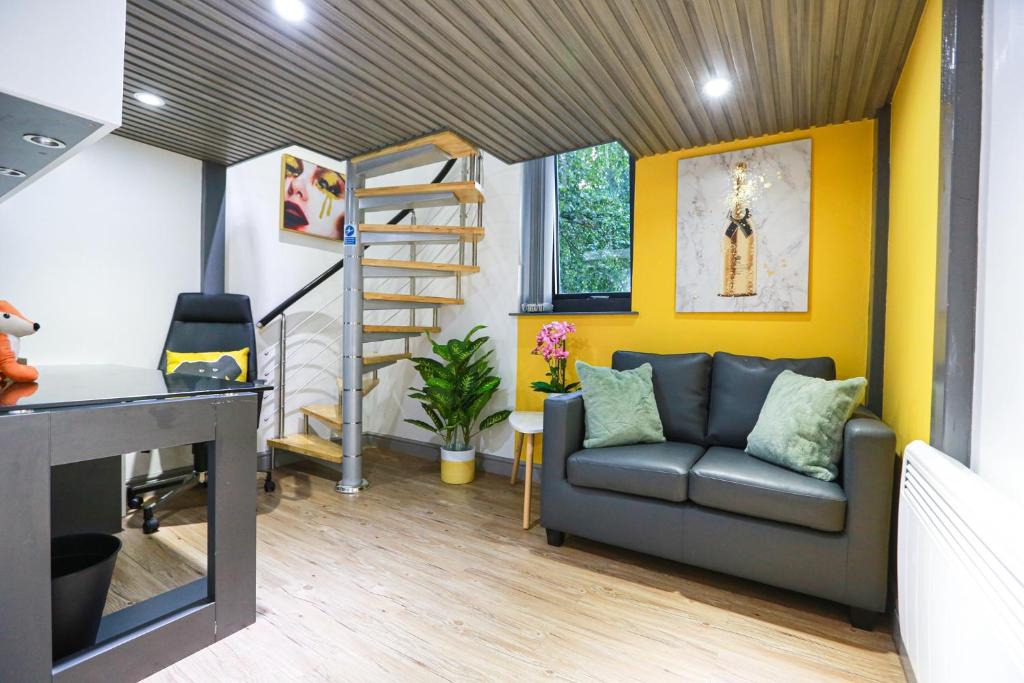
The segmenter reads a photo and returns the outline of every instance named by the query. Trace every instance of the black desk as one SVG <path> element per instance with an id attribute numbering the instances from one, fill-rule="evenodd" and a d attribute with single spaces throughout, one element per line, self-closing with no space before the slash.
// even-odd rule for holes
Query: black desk
<path id="1" fill-rule="evenodd" d="M 0 394 L 0 681 L 46 681 L 139 680 L 255 622 L 256 557 L 255 528 L 257 394 L 270 386 L 177 376 L 165 377 L 160 371 L 116 366 L 42 366 L 37 386 L 13 385 Z M 205 442 L 210 453 L 208 576 L 105 617 L 97 646 L 55 664 L 51 659 L 50 561 L 50 467 L 100 459 L 128 452 Z"/>

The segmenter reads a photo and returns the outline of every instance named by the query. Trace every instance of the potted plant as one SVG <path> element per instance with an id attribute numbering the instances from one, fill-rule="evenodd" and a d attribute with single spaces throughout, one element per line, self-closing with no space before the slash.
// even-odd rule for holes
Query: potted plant
<path id="1" fill-rule="evenodd" d="M 431 422 L 407 418 L 406 422 L 438 435 L 441 439 L 441 478 L 445 483 L 459 484 L 472 482 L 475 472 L 475 451 L 470 443 L 473 436 L 507 419 L 511 411 L 503 409 L 480 420 L 477 429 L 473 431 L 479 416 L 500 386 L 500 378 L 493 374 L 493 368 L 488 361 L 492 351 L 477 355 L 489 337 L 472 338 L 476 332 L 486 327 L 482 325 L 473 328 L 463 339 L 452 339 L 444 344 L 436 342 L 428 335 L 433 351 L 441 360 L 419 357 L 411 359 L 425 384 L 420 388 L 411 388 L 410 397 L 419 400 Z"/>
<path id="2" fill-rule="evenodd" d="M 534 355 L 541 355 L 548 364 L 547 376 L 550 381 L 535 381 L 531 383 L 532 388 L 538 392 L 557 395 L 572 392 L 579 386 L 579 382 L 567 383 L 566 374 L 569 354 L 566 348 L 566 342 L 568 335 L 575 332 L 577 328 L 571 323 L 554 321 L 543 326 L 538 333 L 536 339 L 536 346 L 530 353 Z"/>

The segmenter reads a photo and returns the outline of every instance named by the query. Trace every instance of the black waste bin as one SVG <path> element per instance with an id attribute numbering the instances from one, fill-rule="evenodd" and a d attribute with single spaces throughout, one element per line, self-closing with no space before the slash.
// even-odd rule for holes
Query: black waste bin
<path id="1" fill-rule="evenodd" d="M 51 552 L 52 647 L 54 662 L 95 643 L 118 552 L 121 548 L 121 541 L 114 536 L 105 534 L 73 534 L 52 539 Z"/>

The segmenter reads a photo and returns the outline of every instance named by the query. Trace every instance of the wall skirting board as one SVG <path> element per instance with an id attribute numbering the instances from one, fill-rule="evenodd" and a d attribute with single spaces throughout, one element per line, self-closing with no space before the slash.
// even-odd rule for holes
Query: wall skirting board
<path id="1" fill-rule="evenodd" d="M 439 461 L 440 455 L 438 445 L 409 438 L 376 433 L 364 433 L 364 444 L 430 461 Z M 477 469 L 489 473 L 507 477 L 512 473 L 512 460 L 492 454 L 478 452 Z M 293 463 L 302 458 L 286 453 L 278 453 L 276 465 L 281 466 Z M 260 452 L 258 456 L 258 466 L 264 470 L 269 464 L 269 452 Z M 536 463 L 533 469 L 533 479 L 536 484 L 541 482 L 542 464 Z M 525 463 L 520 462 L 517 478 L 521 482 L 525 476 Z"/>
<path id="2" fill-rule="evenodd" d="M 893 610 L 893 638 L 907 682 L 910 683 L 919 683 L 915 674 L 907 651 L 901 635 L 898 611 Z"/>
<path id="3" fill-rule="evenodd" d="M 363 436 L 367 444 L 391 451 L 406 454 L 437 462 L 440 458 L 439 445 L 408 438 L 375 433 L 368 433 Z M 492 454 L 477 452 L 477 469 L 489 473 L 507 477 L 511 475 L 512 467 L 512 461 L 506 458 Z M 542 465 L 535 463 L 533 470 L 533 478 L 535 483 L 540 483 Z M 520 462 L 517 478 L 521 481 L 525 476 L 525 463 Z"/>

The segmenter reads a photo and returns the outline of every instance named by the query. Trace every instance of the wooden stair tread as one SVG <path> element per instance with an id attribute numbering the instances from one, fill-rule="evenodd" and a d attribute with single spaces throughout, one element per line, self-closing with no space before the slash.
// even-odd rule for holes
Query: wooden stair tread
<path id="1" fill-rule="evenodd" d="M 387 147 L 355 157 L 351 160 L 357 163 L 427 145 L 433 145 L 452 158 L 460 158 L 477 154 L 477 149 L 471 144 L 459 136 L 449 131 L 429 135 Z"/>
<path id="2" fill-rule="evenodd" d="M 427 332 L 432 333 L 436 333 L 440 332 L 441 327 L 410 325 L 363 325 L 363 332 L 397 333 L 408 332 L 423 333 Z"/>
<path id="3" fill-rule="evenodd" d="M 365 267 L 384 267 L 393 268 L 426 270 L 463 273 L 476 273 L 480 270 L 479 266 L 458 264 L 412 261 L 384 259 L 380 259 L 362 258 L 362 265 Z"/>
<path id="4" fill-rule="evenodd" d="M 336 463 L 342 463 L 342 449 L 341 445 L 315 435 L 300 433 L 269 439 L 268 444 L 272 447 L 325 461 Z"/>
<path id="5" fill-rule="evenodd" d="M 405 302 L 415 302 L 433 304 L 456 305 L 460 305 L 464 303 L 464 299 L 460 298 L 416 295 L 390 293 L 364 292 L 363 296 L 364 300 Z"/>
<path id="6" fill-rule="evenodd" d="M 396 353 L 392 354 L 377 354 L 365 355 L 363 358 L 363 362 L 364 366 L 369 365 L 373 365 L 393 362 L 408 359 L 412 357 L 412 353 Z"/>
<path id="7" fill-rule="evenodd" d="M 459 236 L 468 241 L 480 241 L 484 239 L 484 227 L 468 227 L 437 225 L 402 225 L 380 224 L 360 224 L 359 228 L 361 232 L 376 233 L 415 234 L 442 234 Z"/>
<path id="8" fill-rule="evenodd" d="M 387 197 L 422 194 L 429 195 L 443 193 L 450 193 L 456 196 L 459 202 L 464 204 L 484 202 L 484 196 L 480 185 L 473 181 L 457 181 L 459 182 L 432 183 L 377 187 L 355 189 L 356 198 Z"/>
<path id="9" fill-rule="evenodd" d="M 312 404 L 299 408 L 303 414 L 316 419 L 329 426 L 336 431 L 340 431 L 342 427 L 340 408 L 335 402 L 331 404 Z"/>

